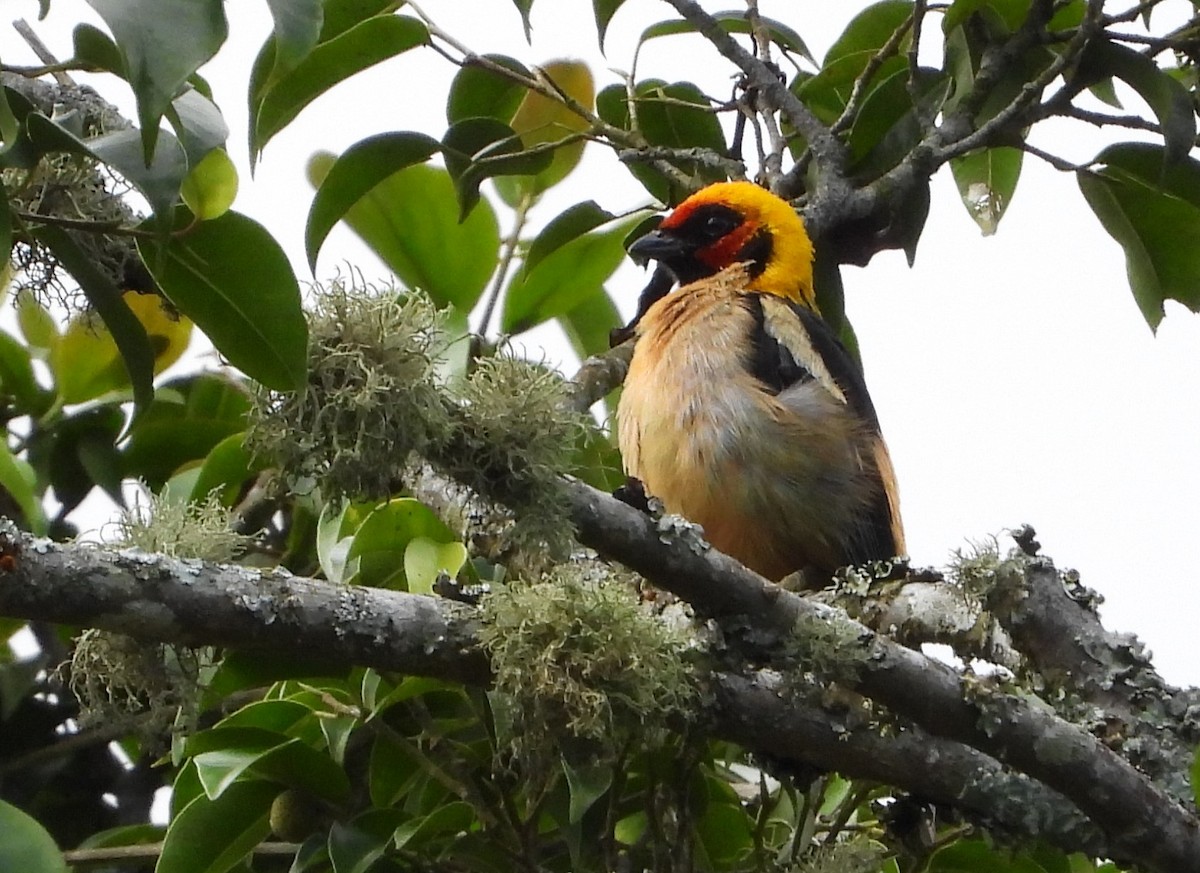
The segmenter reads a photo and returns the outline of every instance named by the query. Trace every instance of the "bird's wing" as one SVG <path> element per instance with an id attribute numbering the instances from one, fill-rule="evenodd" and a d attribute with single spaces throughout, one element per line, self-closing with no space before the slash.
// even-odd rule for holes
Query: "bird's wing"
<path id="1" fill-rule="evenodd" d="M 880 425 L 860 368 L 822 318 L 805 307 L 774 295 L 752 294 L 746 298 L 756 324 L 751 339 L 750 372 L 772 392 L 784 398 L 788 393 L 815 383 L 862 422 L 866 436 L 861 463 L 878 480 L 879 488 L 853 537 L 856 553 L 869 557 L 902 554 L 905 550 L 894 470 L 880 431 Z"/>

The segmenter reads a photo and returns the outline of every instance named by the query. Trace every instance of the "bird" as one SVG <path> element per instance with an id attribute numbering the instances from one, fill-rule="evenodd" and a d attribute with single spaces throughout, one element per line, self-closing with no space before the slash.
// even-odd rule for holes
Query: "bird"
<path id="1" fill-rule="evenodd" d="M 770 580 L 795 582 L 800 587 L 825 587 L 839 568 L 904 555 L 905 545 L 893 466 L 860 367 L 818 311 L 813 282 L 814 250 L 802 219 L 788 202 L 751 181 L 714 182 L 684 200 L 652 231 L 637 239 L 627 251 L 636 263 L 658 262 L 655 274 L 642 296 L 633 322 L 613 335 L 634 337 L 633 353 L 617 409 L 618 442 L 629 484 L 661 502 L 663 510 L 701 526 L 708 543 Z"/>

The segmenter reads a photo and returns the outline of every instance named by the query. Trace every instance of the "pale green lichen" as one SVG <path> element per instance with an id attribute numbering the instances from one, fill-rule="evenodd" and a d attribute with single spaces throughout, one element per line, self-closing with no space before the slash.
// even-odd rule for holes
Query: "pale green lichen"
<path id="1" fill-rule="evenodd" d="M 462 385 L 455 413 L 455 433 L 450 443 L 433 460 L 436 465 L 472 490 L 511 509 L 514 521 L 504 535 L 520 548 L 543 545 L 560 558 L 566 555 L 573 532 L 567 517 L 563 490 L 564 476 L 574 471 L 576 449 L 585 433 L 586 419 L 567 404 L 567 385 L 558 373 L 530 361 L 503 355 L 479 360 L 474 371 Z"/>
<path id="2" fill-rule="evenodd" d="M 667 625 L 643 605 L 626 581 L 609 578 L 607 568 L 586 562 L 565 564 L 536 583 L 516 582 L 493 592 L 484 602 L 480 638 L 495 671 L 495 691 L 503 709 L 511 715 L 510 750 L 527 772 L 540 772 L 566 748 L 578 750 L 580 743 L 588 748 L 590 757 L 609 760 L 630 743 L 649 748 L 665 739 L 668 720 L 686 717 L 697 697 L 697 685 L 686 657 L 687 637 L 680 629 Z"/>
<path id="3" fill-rule="evenodd" d="M 247 445 L 279 466 L 293 491 L 304 494 L 317 485 L 327 497 L 379 498 L 395 493 L 413 454 L 424 454 L 447 443 L 451 429 L 450 411 L 437 382 L 438 360 L 447 343 L 441 315 L 425 295 L 349 280 L 340 280 L 314 288 L 315 308 L 309 319 L 308 381 L 301 392 L 260 391 L 252 413 Z"/>
<path id="4" fill-rule="evenodd" d="M 137 500 L 122 512 L 115 523 L 118 544 L 150 553 L 156 553 L 178 558 L 190 558 L 226 564 L 242 553 L 252 538 L 233 530 L 233 512 L 221 503 L 215 490 L 198 503 L 174 499 L 165 494 L 151 495 L 146 503 Z"/>
<path id="5" fill-rule="evenodd" d="M 876 873 L 881 869 L 888 852 L 882 845 L 865 839 L 853 839 L 847 841 L 822 845 L 814 849 L 791 869 L 791 873 Z"/>

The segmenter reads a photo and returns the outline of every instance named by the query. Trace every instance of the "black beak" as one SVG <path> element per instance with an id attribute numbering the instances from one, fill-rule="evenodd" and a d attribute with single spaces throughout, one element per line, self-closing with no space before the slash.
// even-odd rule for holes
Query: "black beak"
<path id="1" fill-rule="evenodd" d="M 653 259 L 666 264 L 677 261 L 691 254 L 692 247 L 678 237 L 655 229 L 634 242 L 628 249 L 628 254 L 635 263 L 643 267 Z"/>

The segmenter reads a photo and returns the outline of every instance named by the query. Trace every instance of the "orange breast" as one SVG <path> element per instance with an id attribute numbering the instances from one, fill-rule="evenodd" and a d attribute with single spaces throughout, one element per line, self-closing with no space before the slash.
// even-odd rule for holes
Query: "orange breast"
<path id="1" fill-rule="evenodd" d="M 873 498 L 873 478 L 863 465 L 866 436 L 842 403 L 815 383 L 786 398 L 772 394 L 750 374 L 745 361 L 754 324 L 737 284 L 722 273 L 667 295 L 652 306 L 639 323 L 637 343 L 618 411 L 619 442 L 627 474 L 642 480 L 648 494 L 661 500 L 666 510 L 703 526 L 707 541 L 768 578 L 777 579 L 797 570 L 812 568 L 827 574 L 846 562 L 843 534 Z"/>

